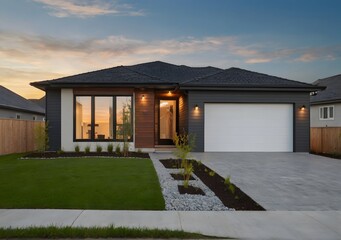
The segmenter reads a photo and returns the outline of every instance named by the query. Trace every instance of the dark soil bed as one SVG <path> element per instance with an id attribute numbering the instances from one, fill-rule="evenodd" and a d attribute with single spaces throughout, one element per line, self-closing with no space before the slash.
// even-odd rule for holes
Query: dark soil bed
<path id="1" fill-rule="evenodd" d="M 100 153 L 94 152 L 87 153 L 83 152 L 61 152 L 63 153 L 57 152 L 32 152 L 22 157 L 25 158 L 56 158 L 63 157 L 67 158 L 72 157 L 126 157 L 122 154 L 103 152 Z M 129 152 L 127 157 L 145 158 L 149 158 L 149 154 L 147 153 Z"/>
<path id="2" fill-rule="evenodd" d="M 193 163 L 194 173 L 207 187 L 209 187 L 222 202 L 225 206 L 229 208 L 233 208 L 236 210 L 252 210 L 261 211 L 266 210 L 256 202 L 250 197 L 246 194 L 243 191 L 233 184 L 235 189 L 235 193 L 233 195 L 228 188 L 228 186 L 224 184 L 224 179 L 216 173 L 212 177 L 208 174 L 213 171 L 202 163 L 198 164 L 195 160 L 189 160 Z M 170 166 L 174 168 L 173 166 L 180 166 L 180 159 L 164 159 L 159 161 L 165 166 Z"/>
<path id="3" fill-rule="evenodd" d="M 170 174 L 173 178 L 175 180 L 184 180 L 184 175 L 180 173 L 173 173 L 171 174 Z M 190 179 L 188 180 L 194 180 L 196 179 L 192 177 L 194 176 L 190 176 Z"/>
<path id="4" fill-rule="evenodd" d="M 180 169 L 181 167 L 181 160 L 179 159 L 160 159 L 159 161 L 162 163 L 165 168 L 172 169 Z M 194 160 L 189 160 L 192 161 L 196 161 Z"/>
<path id="5" fill-rule="evenodd" d="M 188 188 L 186 188 L 182 185 L 178 185 L 178 189 L 181 195 L 182 194 L 186 194 L 201 195 L 205 195 L 205 194 L 200 188 L 191 186 L 188 186 Z"/>

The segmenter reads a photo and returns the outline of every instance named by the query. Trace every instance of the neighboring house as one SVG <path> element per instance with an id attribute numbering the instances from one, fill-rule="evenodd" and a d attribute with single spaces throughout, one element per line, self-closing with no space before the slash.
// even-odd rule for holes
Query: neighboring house
<path id="1" fill-rule="evenodd" d="M 179 66 L 161 62 L 152 62 L 130 66 L 120 66 L 47 81 L 33 82 L 32 85 L 46 92 L 46 114 L 49 125 L 49 143 L 51 150 L 61 149 L 72 152 L 77 144 L 83 149 L 89 145 L 94 151 L 97 145 L 102 145 L 105 149 L 109 142 L 123 143 L 123 129 L 133 129 L 129 135 L 130 149 L 153 150 L 158 147 L 171 144 L 176 132 L 185 132 L 195 136 L 195 151 L 248 151 L 309 152 L 309 93 L 321 89 L 313 85 L 231 67 L 225 70 L 212 67 L 197 67 Z"/>
<path id="2" fill-rule="evenodd" d="M 46 100 L 45 96 L 39 99 L 27 99 L 39 106 L 44 109 L 46 108 Z"/>
<path id="3" fill-rule="evenodd" d="M 0 85 L 0 118 L 11 119 L 33 120 L 36 121 L 43 121 L 45 116 L 45 110 L 39 106 L 28 100 Z"/>
<path id="4" fill-rule="evenodd" d="M 310 99 L 311 103 L 311 127 L 341 127 L 341 74 L 339 75 L 317 80 L 313 84 L 320 86 L 325 86 L 326 89 L 317 93 L 316 95 L 312 95 Z"/>

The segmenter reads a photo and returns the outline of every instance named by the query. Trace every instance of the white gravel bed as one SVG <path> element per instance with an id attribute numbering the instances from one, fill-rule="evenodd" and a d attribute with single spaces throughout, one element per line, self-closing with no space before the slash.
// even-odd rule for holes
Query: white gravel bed
<path id="1" fill-rule="evenodd" d="M 150 153 L 150 156 L 156 170 L 160 183 L 162 189 L 162 193 L 165 200 L 166 210 L 187 211 L 221 211 L 234 210 L 232 209 L 226 208 L 217 196 L 194 174 L 192 174 L 195 180 L 190 180 L 190 185 L 202 189 L 205 195 L 184 194 L 180 194 L 178 190 L 178 185 L 182 185 L 182 181 L 178 181 L 173 179 L 170 173 L 180 173 L 181 169 L 168 169 L 163 166 L 163 164 L 158 160 L 163 159 L 172 158 L 170 154 Z"/>

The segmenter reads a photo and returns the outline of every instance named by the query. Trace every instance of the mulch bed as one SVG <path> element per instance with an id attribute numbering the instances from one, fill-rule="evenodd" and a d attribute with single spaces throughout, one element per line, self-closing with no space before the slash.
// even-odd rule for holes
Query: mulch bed
<path id="1" fill-rule="evenodd" d="M 159 160 L 163 165 L 165 168 L 172 169 L 180 169 L 181 167 L 181 160 L 179 159 L 162 159 L 160 160 Z M 189 160 L 192 161 L 196 161 L 194 160 Z"/>
<path id="2" fill-rule="evenodd" d="M 171 174 L 170 174 L 173 178 L 175 180 L 184 180 L 184 175 L 180 173 L 173 173 Z M 194 179 L 192 175 L 191 175 L 189 180 L 195 180 L 195 177 Z"/>
<path id="3" fill-rule="evenodd" d="M 186 188 L 182 185 L 178 185 L 178 189 L 181 195 L 182 194 L 188 194 L 201 195 L 205 195 L 205 194 L 202 189 L 198 188 L 199 187 L 194 187 L 189 185 L 188 188 Z"/>
<path id="4" fill-rule="evenodd" d="M 233 184 L 235 188 L 235 192 L 233 195 L 228 188 L 228 186 L 224 184 L 224 179 L 216 173 L 212 177 L 208 174 L 213 171 L 202 163 L 198 164 L 195 160 L 190 160 L 193 165 L 194 170 L 194 174 L 208 187 L 209 187 L 222 202 L 225 206 L 229 208 L 233 208 L 236 210 L 251 210 L 262 211 L 266 210 L 245 193 L 235 185 Z M 174 168 L 181 165 L 181 159 L 164 159 L 159 161 L 167 168 Z"/>
<path id="5" fill-rule="evenodd" d="M 118 154 L 114 152 L 113 153 L 103 152 L 100 153 L 94 152 L 87 153 L 83 152 L 61 152 L 63 153 L 57 152 L 32 152 L 22 157 L 25 158 L 58 158 L 63 157 L 61 158 L 76 157 L 124 157 L 122 153 Z M 149 154 L 148 153 L 130 152 L 129 152 L 127 157 L 145 158 L 149 158 Z"/>

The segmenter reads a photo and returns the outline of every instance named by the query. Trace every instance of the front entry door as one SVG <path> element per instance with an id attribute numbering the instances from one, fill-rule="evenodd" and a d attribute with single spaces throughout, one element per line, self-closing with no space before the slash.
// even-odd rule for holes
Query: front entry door
<path id="1" fill-rule="evenodd" d="M 177 104 L 177 100 L 160 100 L 159 105 L 159 144 L 168 145 L 173 144 L 173 140 L 177 131 L 177 111 L 178 113 Z"/>

